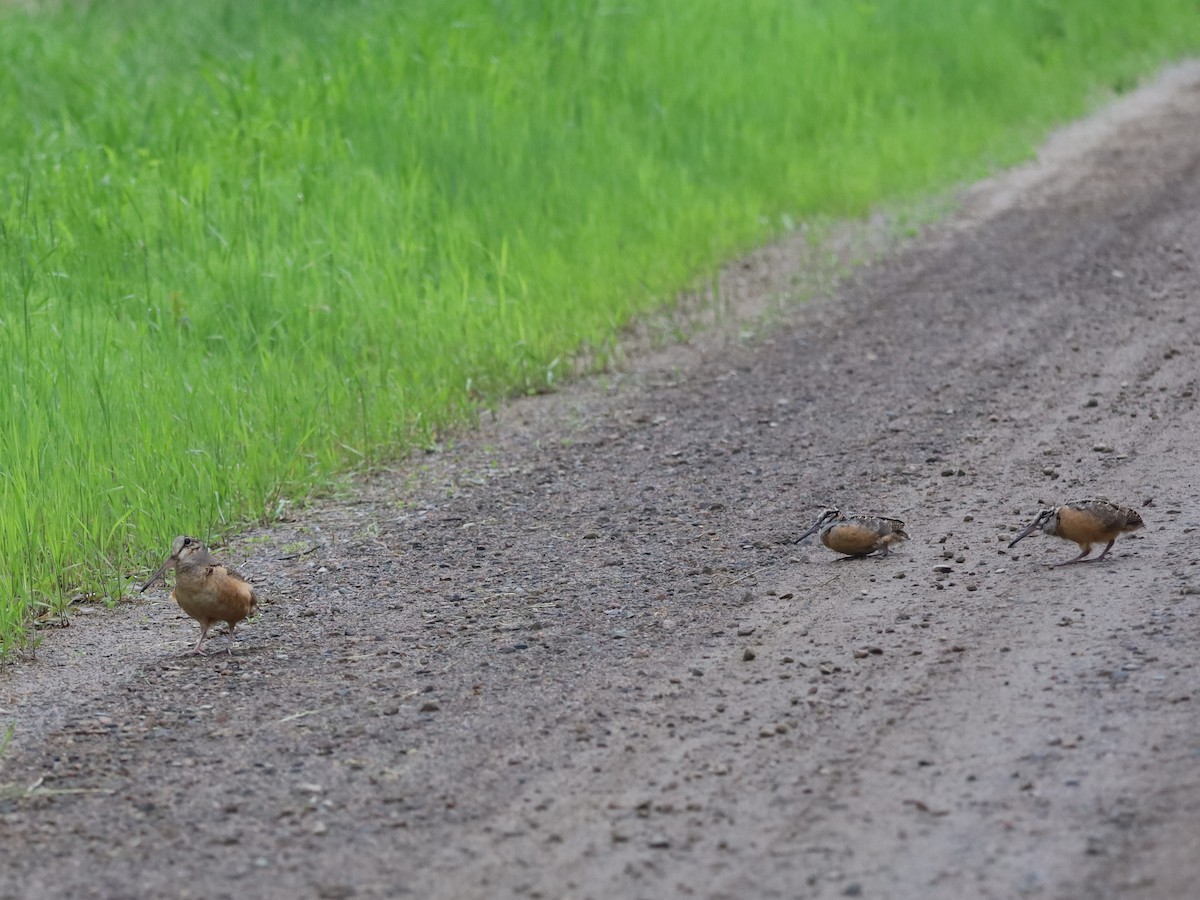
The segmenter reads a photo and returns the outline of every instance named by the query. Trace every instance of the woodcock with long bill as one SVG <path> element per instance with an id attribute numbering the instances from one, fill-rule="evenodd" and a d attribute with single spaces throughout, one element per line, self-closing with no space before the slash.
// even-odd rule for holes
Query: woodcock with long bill
<path id="1" fill-rule="evenodd" d="M 816 522 L 794 542 L 798 543 L 814 533 L 819 533 L 819 539 L 828 548 L 842 554 L 847 558 L 861 558 L 876 552 L 879 558 L 887 556 L 890 547 L 908 539 L 902 520 L 880 516 L 862 515 L 842 515 L 837 509 L 826 509 L 821 513 Z"/>
<path id="2" fill-rule="evenodd" d="M 1067 502 L 1057 507 L 1043 508 L 1034 520 L 1009 543 L 1009 549 L 1038 529 L 1044 532 L 1077 543 L 1081 552 L 1077 557 L 1057 565 L 1067 565 L 1083 562 L 1094 562 L 1102 560 L 1112 547 L 1118 536 L 1141 528 L 1145 525 L 1139 513 L 1132 509 L 1101 498 L 1094 498 Z M 1105 549 L 1097 557 L 1086 559 L 1095 543 L 1106 543 Z"/>
<path id="3" fill-rule="evenodd" d="M 178 536 L 173 543 L 171 554 L 163 564 L 141 588 L 143 593 L 173 564 L 175 568 L 176 582 L 171 597 L 187 615 L 199 622 L 201 631 L 197 645 L 188 653 L 204 655 L 203 646 L 208 630 L 215 622 L 225 621 L 229 628 L 228 654 L 232 655 L 235 626 L 254 612 L 257 602 L 253 589 L 239 573 L 219 563 L 201 542 L 189 536 Z"/>

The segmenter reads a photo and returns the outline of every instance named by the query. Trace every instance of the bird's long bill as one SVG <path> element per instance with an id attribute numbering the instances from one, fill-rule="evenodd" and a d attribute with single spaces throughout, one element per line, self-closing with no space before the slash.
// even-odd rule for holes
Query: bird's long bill
<path id="1" fill-rule="evenodd" d="M 144 592 L 156 581 L 163 575 L 166 570 L 175 560 L 175 556 L 170 556 L 154 574 L 151 578 L 144 583 L 139 592 Z"/>
<path id="2" fill-rule="evenodd" d="M 1013 539 L 1008 546 L 1010 549 L 1020 541 L 1034 532 L 1038 528 L 1041 523 L 1041 520 L 1035 520 Z"/>
<path id="3" fill-rule="evenodd" d="M 794 540 L 794 543 L 799 543 L 811 535 L 818 531 L 819 528 L 822 523 L 819 521 Z"/>

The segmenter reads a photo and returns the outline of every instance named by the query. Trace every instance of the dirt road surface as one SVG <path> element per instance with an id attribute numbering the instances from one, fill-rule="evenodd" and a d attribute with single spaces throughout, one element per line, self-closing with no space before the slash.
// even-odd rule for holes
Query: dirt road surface
<path id="1" fill-rule="evenodd" d="M 197 633 L 160 587 L 111 611 L 96 611 L 45 637 L 36 659 L 0 671 L 0 722 L 16 724 L 0 772 L 0 897 L 633 898 L 1179 898 L 1196 896 L 1200 860 L 1200 67 L 1183 67 L 1052 140 L 1036 162 L 969 191 L 951 219 L 766 328 L 745 324 L 634 359 L 625 372 L 517 403 L 455 445 L 219 550 L 271 600 L 239 633 L 236 656 L 180 657 Z M 1040 534 L 1006 547 L 1043 504 L 1099 494 L 1138 508 L 1147 523 L 1097 564 L 1050 568 L 1076 554 L 1075 545 Z M 913 539 L 887 558 L 842 561 L 814 540 L 792 544 L 825 504 L 901 517 Z M 805 284 L 803 240 L 766 249 L 725 273 L 723 296 L 759 309 Z"/>

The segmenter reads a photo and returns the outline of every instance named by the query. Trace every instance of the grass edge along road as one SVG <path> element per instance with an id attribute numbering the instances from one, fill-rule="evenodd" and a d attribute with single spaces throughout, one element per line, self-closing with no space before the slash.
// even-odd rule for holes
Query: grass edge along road
<path id="1" fill-rule="evenodd" d="M 583 348 L 603 367 L 620 328 L 741 252 L 811 217 L 857 217 L 878 204 L 910 201 L 1019 159 L 1047 128 L 1200 44 L 1195 2 L 984 2 L 948 5 L 922 0 L 867 4 L 669 0 L 655 4 L 427 2 L 192 4 L 170 0 L 0 14 L 0 419 L 0 648 L 24 645 L 32 616 L 59 613 L 74 597 L 118 597 L 181 531 L 208 539 L 274 511 L 341 472 L 385 462 L 470 422 L 478 409 L 516 392 L 552 389 Z"/>

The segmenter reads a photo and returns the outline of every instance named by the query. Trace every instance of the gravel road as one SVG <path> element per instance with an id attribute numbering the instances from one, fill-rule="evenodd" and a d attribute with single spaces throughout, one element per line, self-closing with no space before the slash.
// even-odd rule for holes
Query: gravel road
<path id="1" fill-rule="evenodd" d="M 217 549 L 269 600 L 239 632 L 236 656 L 181 657 L 197 633 L 160 587 L 109 610 L 80 611 L 68 629 L 44 630 L 37 658 L 0 669 L 0 722 L 16 726 L 0 762 L 0 897 L 525 898 L 1185 898 L 1200 884 L 1200 304 L 1200 65 L 1187 65 L 1054 136 L 1033 163 L 966 191 L 951 218 L 784 313 L 779 300 L 813 291 L 813 254 L 802 234 L 755 254 L 723 274 L 721 322 L 686 343 L 631 353 L 620 371 L 506 407 L 474 433 Z M 1050 568 L 1077 554 L 1074 544 L 1039 534 L 1006 548 L 1041 506 L 1098 494 L 1137 508 L 1147 523 L 1097 564 Z M 840 560 L 813 539 L 793 544 L 824 505 L 903 518 L 912 539 L 884 559 Z M 865 254 L 871 228 L 858 228 L 843 249 Z"/>

